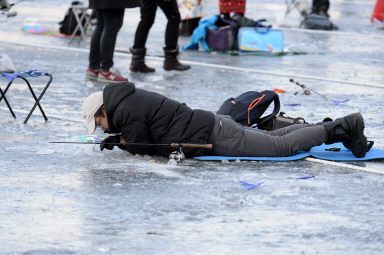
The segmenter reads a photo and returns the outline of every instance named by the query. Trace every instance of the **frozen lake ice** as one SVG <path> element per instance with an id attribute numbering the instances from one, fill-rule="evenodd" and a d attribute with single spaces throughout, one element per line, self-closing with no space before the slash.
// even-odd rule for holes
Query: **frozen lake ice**
<path id="1" fill-rule="evenodd" d="M 41 103 L 49 119 L 46 123 L 36 109 L 27 125 L 23 120 L 33 101 L 26 86 L 18 80 L 6 94 L 18 118 L 13 120 L 3 101 L 0 105 L 0 254 L 279 254 L 382 254 L 384 247 L 384 176 L 340 167 L 302 160 L 290 162 L 203 162 L 190 159 L 174 165 L 164 158 L 132 155 L 118 150 L 100 152 L 98 146 L 82 145 L 50 144 L 49 141 L 58 141 L 85 134 L 87 129 L 80 115 L 82 102 L 86 96 L 103 88 L 103 84 L 87 82 L 84 78 L 88 55 L 88 48 L 75 43 L 67 47 L 68 38 L 26 34 L 21 31 L 22 26 L 31 25 L 57 27 L 71 1 L 36 0 L 23 2 L 15 6 L 18 16 L 11 18 L 0 17 L 0 52 L 10 56 L 19 72 L 34 69 L 52 74 L 54 79 Z M 148 64 L 158 70 L 152 74 L 134 74 L 129 72 L 130 55 L 125 53 L 132 44 L 133 36 L 139 17 L 138 9 L 127 10 L 123 27 L 118 38 L 115 65 L 138 87 L 158 92 L 196 108 L 216 111 L 223 101 L 248 90 L 283 89 L 287 92 L 280 95 L 282 110 L 292 117 L 302 116 L 309 122 L 317 122 L 327 116 L 338 117 L 360 110 L 365 118 L 367 136 L 375 141 L 375 146 L 384 150 L 383 120 L 384 62 L 384 30 L 376 30 L 368 23 L 375 1 L 331 1 L 330 17 L 339 27 L 340 31 L 324 32 L 300 30 L 298 15 L 294 12 L 284 19 L 285 3 L 281 0 L 268 1 L 248 0 L 247 16 L 255 19 L 266 18 L 274 25 L 291 26 L 283 29 L 286 48 L 298 50 L 307 54 L 276 56 L 233 55 L 190 51 L 183 52 L 180 60 L 192 64 L 192 70 L 183 73 L 165 72 L 162 68 L 162 51 L 165 17 L 159 12 L 148 41 Z M 339 100 L 352 99 L 346 104 L 335 105 L 313 93 L 308 96 L 301 94 L 298 87 L 289 82 L 289 78 L 294 78 L 330 98 Z M 383 170 L 383 160 L 347 164 Z M 43 88 L 46 78 L 30 78 L 32 85 L 38 91 Z M 217 1 L 208 0 L 209 16 L 217 13 Z M 265 182 L 255 189 L 247 190 L 239 180 L 251 183 Z M 180 37 L 180 45 L 186 44 L 190 38 Z M 316 176 L 309 179 L 296 179 L 307 176 Z M 2 89 L 7 81 L 2 78 Z"/>

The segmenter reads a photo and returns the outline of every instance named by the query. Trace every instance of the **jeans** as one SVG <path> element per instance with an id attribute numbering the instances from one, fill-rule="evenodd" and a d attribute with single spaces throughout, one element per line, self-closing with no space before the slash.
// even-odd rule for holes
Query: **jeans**
<path id="1" fill-rule="evenodd" d="M 168 20 L 165 33 L 165 46 L 167 50 L 173 50 L 177 48 L 179 33 L 179 27 L 181 20 L 179 10 L 177 4 L 177 0 L 163 1 L 165 0 L 142 0 L 141 13 L 141 19 L 139 23 L 135 34 L 135 38 L 133 48 L 136 49 L 140 49 L 145 48 L 146 43 L 149 32 L 154 22 L 156 14 L 157 7 L 160 7 Z"/>
<path id="2" fill-rule="evenodd" d="M 314 146 L 320 145 L 326 141 L 327 135 L 325 128 L 321 125 L 301 124 L 296 124 L 272 131 L 267 131 L 243 126 L 232 120 L 229 116 L 221 115 L 216 115 L 215 119 L 215 123 L 210 137 L 209 142 L 213 144 L 213 155 L 228 156 L 279 157 L 277 156 L 289 156 L 300 150 L 308 150 Z"/>
<path id="3" fill-rule="evenodd" d="M 102 10 L 98 9 L 96 10 L 97 22 L 96 28 L 92 36 L 90 48 L 89 61 L 89 67 L 95 70 L 99 70 L 101 68 L 103 72 L 108 72 L 113 65 L 113 57 L 116 41 L 117 35 L 123 23 L 125 9 L 116 9 Z"/>

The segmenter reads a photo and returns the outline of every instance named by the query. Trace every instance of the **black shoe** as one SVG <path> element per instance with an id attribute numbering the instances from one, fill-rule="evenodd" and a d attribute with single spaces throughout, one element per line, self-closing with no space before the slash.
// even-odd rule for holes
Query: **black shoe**
<path id="1" fill-rule="evenodd" d="M 326 129 L 328 137 L 326 144 L 331 144 L 337 142 L 342 142 L 346 145 L 346 148 L 350 149 L 355 157 L 359 158 L 364 157 L 368 149 L 367 139 L 364 134 L 364 121 L 362 115 L 359 113 L 354 113 L 341 118 L 339 118 L 334 121 L 330 122 L 325 122 L 323 125 Z"/>
<path id="2" fill-rule="evenodd" d="M 352 141 L 348 140 L 342 142 L 343 146 L 349 150 L 352 150 L 353 145 Z M 373 147 L 374 143 L 374 141 L 367 141 L 367 148 L 366 152 L 369 152 L 372 147 Z"/>

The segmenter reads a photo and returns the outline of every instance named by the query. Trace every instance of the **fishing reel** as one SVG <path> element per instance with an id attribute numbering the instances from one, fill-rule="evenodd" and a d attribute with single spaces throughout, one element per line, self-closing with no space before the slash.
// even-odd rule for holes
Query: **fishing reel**
<path id="1" fill-rule="evenodd" d="M 302 94 L 305 95 L 310 95 L 311 93 L 310 89 L 308 89 L 305 85 L 295 81 L 295 80 L 291 78 L 290 80 L 289 78 L 289 81 L 302 88 L 303 89 Z M 296 91 L 294 94 L 295 95 L 297 95 L 299 92 Z"/>
<path id="2" fill-rule="evenodd" d="M 302 93 L 304 95 L 310 95 L 311 94 L 310 90 L 304 89 Z M 299 92 L 296 91 L 294 94 L 295 95 L 297 95 Z"/>
<path id="3" fill-rule="evenodd" d="M 179 162 L 185 159 L 185 157 L 184 153 L 183 153 L 181 148 L 180 147 L 179 151 L 175 151 L 173 152 L 169 155 L 169 159 L 173 159 L 177 162 Z"/>

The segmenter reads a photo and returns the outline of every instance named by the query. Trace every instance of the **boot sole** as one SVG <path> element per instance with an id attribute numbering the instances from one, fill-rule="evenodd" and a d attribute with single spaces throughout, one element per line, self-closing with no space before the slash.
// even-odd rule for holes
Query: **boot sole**
<path id="1" fill-rule="evenodd" d="M 191 69 L 191 67 L 183 69 L 179 69 L 167 68 L 164 67 L 164 70 L 167 71 L 185 71 Z"/>
<path id="2" fill-rule="evenodd" d="M 123 83 L 128 81 L 113 81 L 105 79 L 106 80 L 102 79 L 98 79 L 95 81 L 102 83 Z"/>
<path id="3" fill-rule="evenodd" d="M 356 123 L 354 123 L 357 131 L 355 135 L 356 139 L 353 140 L 350 145 L 351 145 L 351 150 L 353 154 L 356 158 L 361 158 L 365 156 L 368 149 L 367 140 L 367 139 L 364 134 L 364 130 L 365 126 L 363 118 L 361 114 L 360 113 L 356 113 L 355 115 L 359 115 L 357 117 Z"/>
<path id="4" fill-rule="evenodd" d="M 85 77 L 86 80 L 93 81 L 97 81 L 98 76 L 96 75 L 92 75 L 87 73 Z"/>
<path id="5" fill-rule="evenodd" d="M 130 69 L 131 72 L 138 73 L 152 73 L 156 71 L 157 70 L 148 70 L 150 71 L 146 70 L 148 71 L 136 69 Z"/>

